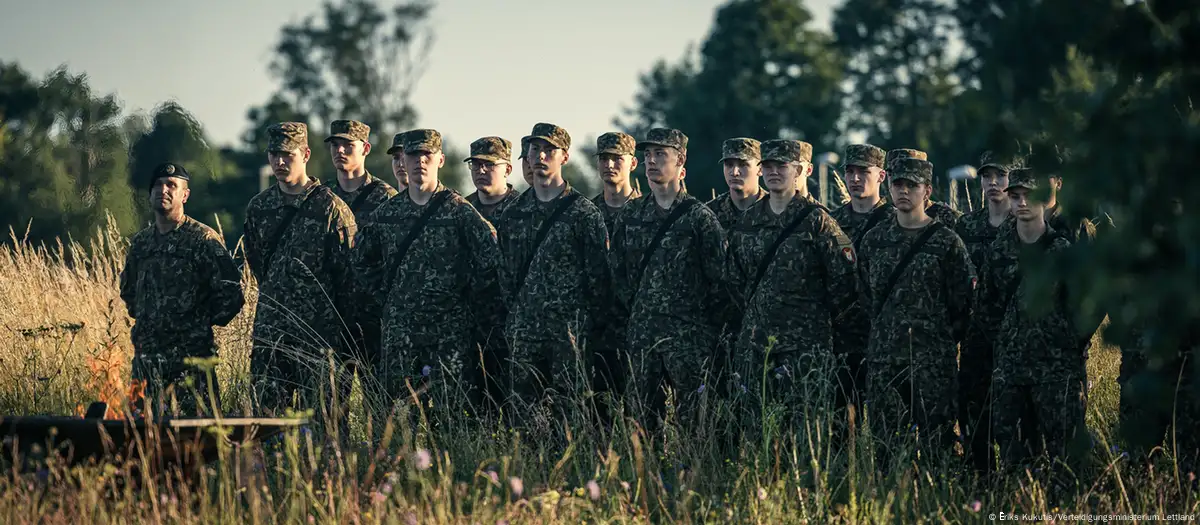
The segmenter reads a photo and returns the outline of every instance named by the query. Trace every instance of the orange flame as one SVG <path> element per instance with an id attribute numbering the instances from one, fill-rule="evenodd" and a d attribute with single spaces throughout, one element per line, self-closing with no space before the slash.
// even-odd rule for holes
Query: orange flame
<path id="1" fill-rule="evenodd" d="M 144 397 L 146 384 L 144 380 L 131 380 L 127 387 L 124 378 L 124 365 L 127 361 L 126 355 L 114 341 L 109 341 L 101 350 L 87 357 L 86 364 L 89 374 L 86 384 L 89 389 L 96 392 L 97 400 L 107 403 L 107 410 L 103 419 L 121 419 L 125 417 L 130 406 L 135 404 Z M 82 418 L 86 412 L 86 405 L 78 404 L 75 413 Z"/>

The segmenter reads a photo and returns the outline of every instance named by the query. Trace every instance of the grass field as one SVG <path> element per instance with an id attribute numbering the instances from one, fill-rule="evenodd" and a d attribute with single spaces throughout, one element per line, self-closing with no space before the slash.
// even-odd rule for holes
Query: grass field
<path id="1" fill-rule="evenodd" d="M 497 420 L 438 415 L 438 407 L 421 406 L 398 424 L 367 422 L 362 410 L 356 413 L 352 438 L 339 445 L 324 443 L 318 432 L 297 431 L 257 449 L 226 450 L 225 458 L 203 471 L 203 482 L 188 486 L 171 479 L 142 478 L 127 466 L 65 468 L 55 463 L 35 472 L 10 471 L 0 478 L 0 523 L 480 523 L 638 523 L 642 522 L 833 523 L 981 523 L 1000 513 L 1108 515 L 1198 513 L 1192 473 L 1176 471 L 1168 455 L 1157 455 L 1152 467 L 1126 457 L 1111 439 L 1117 404 L 1119 352 L 1099 341 L 1091 355 L 1089 425 L 1096 441 L 1089 463 L 1048 477 L 1033 467 L 984 482 L 972 478 L 954 456 L 896 448 L 886 464 L 877 463 L 871 452 L 879 447 L 864 431 L 864 421 L 855 421 L 849 439 L 841 438 L 824 412 L 811 412 L 798 429 L 784 430 L 769 410 L 757 438 L 728 442 L 730 419 L 719 401 L 706 399 L 703 411 L 710 418 L 702 427 L 686 430 L 669 421 L 652 433 L 627 417 L 607 431 L 587 424 L 581 408 L 591 400 L 581 398 L 566 408 L 566 421 L 530 430 L 534 436 L 521 436 Z M 115 288 L 126 244 L 111 228 L 101 228 L 86 242 L 43 248 L 26 245 L 17 234 L 0 253 L 0 364 L 0 414 L 74 414 L 92 398 L 118 399 L 127 387 L 130 322 Z M 245 407 L 246 392 L 239 380 L 246 375 L 254 297 L 252 288 L 245 310 L 229 326 L 217 330 L 222 358 L 216 369 L 225 407 Z"/>

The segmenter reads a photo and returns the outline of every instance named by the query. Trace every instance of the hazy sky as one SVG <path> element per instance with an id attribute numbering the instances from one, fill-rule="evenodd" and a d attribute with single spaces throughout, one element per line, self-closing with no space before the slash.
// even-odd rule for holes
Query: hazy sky
<path id="1" fill-rule="evenodd" d="M 678 59 L 690 44 L 701 44 L 721 0 L 505 0 L 503 10 L 498 0 L 440 0 L 432 16 L 437 39 L 430 54 L 430 63 L 414 94 L 419 127 L 434 127 L 459 148 L 484 135 L 501 135 L 515 142 L 538 121 L 554 122 L 566 128 L 577 144 L 611 129 L 611 119 L 633 100 L 638 76 L 660 58 Z M 72 73 L 86 72 L 97 93 L 116 93 L 128 112 L 148 109 L 173 98 L 199 118 L 214 144 L 235 143 L 246 128 L 246 109 L 265 101 L 278 85 L 266 69 L 281 26 L 317 12 L 322 0 L 209 0 L 202 2 L 131 0 L 39 0 L 0 0 L 0 60 L 15 61 L 38 77 L 65 63 Z M 827 27 L 835 0 L 807 0 L 819 27 Z"/>

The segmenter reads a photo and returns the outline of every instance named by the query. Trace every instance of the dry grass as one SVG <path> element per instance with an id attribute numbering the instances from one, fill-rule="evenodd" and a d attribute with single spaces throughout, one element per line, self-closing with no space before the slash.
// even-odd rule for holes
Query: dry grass
<path id="1" fill-rule="evenodd" d="M 990 513 L 1161 514 L 1197 512 L 1193 485 L 1166 465 L 1146 470 L 1110 447 L 1111 426 L 1116 419 L 1118 351 L 1102 345 L 1092 354 L 1089 423 L 1098 442 L 1085 465 L 1050 477 L 1030 468 L 981 483 L 964 472 L 957 458 L 939 454 L 916 456 L 909 440 L 883 465 L 871 455 L 880 445 L 864 432 L 861 420 L 849 439 L 838 437 L 829 413 L 814 408 L 800 428 L 783 429 L 773 408 L 757 423 L 763 438 L 730 441 L 724 430 L 737 427 L 737 417 L 720 398 L 698 395 L 707 424 L 688 430 L 670 418 L 660 432 L 648 432 L 635 422 L 645 420 L 636 406 L 607 431 L 591 425 L 580 409 L 569 409 L 564 421 L 545 420 L 522 435 L 499 420 L 440 413 L 438 404 L 412 407 L 380 431 L 357 419 L 351 445 L 332 445 L 314 432 L 298 431 L 258 447 L 224 449 L 222 459 L 203 471 L 204 482 L 188 485 L 138 474 L 131 464 L 68 468 L 52 461 L 36 472 L 10 472 L 0 478 L 0 522 L 7 523 L 516 523 L 641 523 L 650 521 L 784 523 L 942 523 L 983 522 Z M 115 287 L 126 246 L 109 224 L 84 246 L 73 242 L 47 249 L 29 246 L 13 235 L 13 245 L 0 250 L 0 374 L 0 414 L 71 414 L 91 398 L 124 390 L 130 354 L 129 321 Z M 246 309 L 228 327 L 218 330 L 221 361 L 217 369 L 226 407 L 243 406 L 254 293 L 251 286 Z"/>

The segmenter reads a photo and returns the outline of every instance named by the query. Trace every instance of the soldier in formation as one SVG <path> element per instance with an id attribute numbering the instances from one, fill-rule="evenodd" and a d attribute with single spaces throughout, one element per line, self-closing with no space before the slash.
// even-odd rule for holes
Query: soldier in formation
<path id="1" fill-rule="evenodd" d="M 642 193 L 633 187 L 630 174 L 639 165 L 635 153 L 636 140 L 630 135 L 619 132 L 609 132 L 599 136 L 596 143 L 597 171 L 603 186 L 602 192 L 592 199 L 593 203 L 603 211 L 607 230 L 612 233 L 615 219 L 619 211 L 629 203 L 641 197 Z"/>
<path id="2" fill-rule="evenodd" d="M 806 180 L 812 169 L 812 145 L 797 140 L 775 139 L 762 143 L 763 180 L 770 195 L 756 203 L 740 217 L 730 233 L 729 262 L 730 289 L 744 312 L 735 352 L 746 362 L 738 370 L 749 371 L 769 370 L 764 387 L 753 372 L 745 382 L 751 384 L 750 406 L 765 398 L 788 409 L 806 406 L 831 408 L 838 366 L 835 360 L 835 334 L 846 320 L 845 315 L 857 298 L 857 278 L 855 254 L 850 241 L 824 207 L 808 194 Z M 794 420 L 789 426 L 798 429 Z"/>
<path id="3" fill-rule="evenodd" d="M 490 136 L 478 139 L 470 144 L 470 156 L 464 160 L 468 165 L 476 191 L 467 197 L 467 201 L 486 219 L 493 223 L 503 212 L 505 208 L 516 200 L 518 194 L 506 180 L 512 171 L 511 158 L 511 142 L 500 137 Z"/>
<path id="4" fill-rule="evenodd" d="M 159 417 L 177 412 L 195 416 L 200 409 L 206 413 L 216 407 L 220 398 L 214 376 L 211 391 L 206 376 L 186 362 L 190 358 L 210 358 L 217 355 L 212 326 L 226 326 L 245 305 L 240 275 L 218 232 L 185 214 L 184 206 L 190 196 L 190 175 L 182 165 L 167 162 L 153 169 L 149 186 L 149 204 L 154 213 L 154 223 L 133 235 L 119 279 L 120 296 L 134 322 L 130 336 L 134 347 L 131 379 L 145 383 L 145 399 L 153 402 L 153 416 Z M 191 377 L 194 391 L 186 387 L 186 379 Z M 168 404 L 172 396 L 179 401 L 174 407 Z"/>
<path id="5" fill-rule="evenodd" d="M 761 142 L 755 139 L 742 137 L 728 139 L 723 142 L 721 160 L 724 178 L 729 190 L 706 203 L 708 207 L 715 213 L 723 229 L 730 230 L 742 214 L 757 202 L 766 197 L 767 193 L 760 185 L 761 163 Z"/>
<path id="6" fill-rule="evenodd" d="M 311 407 L 318 398 L 311 378 L 322 377 L 327 361 L 325 351 L 332 350 L 337 357 L 344 357 L 352 343 L 345 313 L 352 312 L 353 274 L 351 268 L 351 253 L 357 226 L 351 209 L 328 187 L 307 174 L 306 165 L 311 156 L 306 125 L 298 122 L 283 122 L 268 128 L 268 162 L 273 170 L 277 183 L 253 197 L 247 207 L 243 230 L 246 261 L 258 284 L 258 300 L 252 337 L 251 374 L 259 404 L 268 412 L 278 412 L 288 407 Z"/>
<path id="7" fill-rule="evenodd" d="M 408 177 L 404 165 L 403 149 L 405 132 L 394 134 L 391 145 L 386 152 L 391 156 L 391 165 L 396 184 L 394 188 L 397 192 L 402 193 L 407 190 L 408 182 Z"/>
<path id="8" fill-rule="evenodd" d="M 685 190 L 683 184 L 687 154 L 687 136 L 675 129 L 653 128 L 635 147 L 642 155 L 652 195 L 628 204 L 617 217 L 609 256 L 613 270 L 618 322 L 626 326 L 626 344 L 632 359 L 637 396 L 649 407 L 657 411 L 665 406 L 668 387 L 672 389 L 686 419 L 691 417 L 695 399 L 703 392 L 702 386 L 712 379 L 705 377 L 704 371 L 710 369 L 718 348 L 721 327 L 717 314 L 729 296 L 724 289 L 722 264 L 726 253 L 726 238 L 713 212 Z"/>

